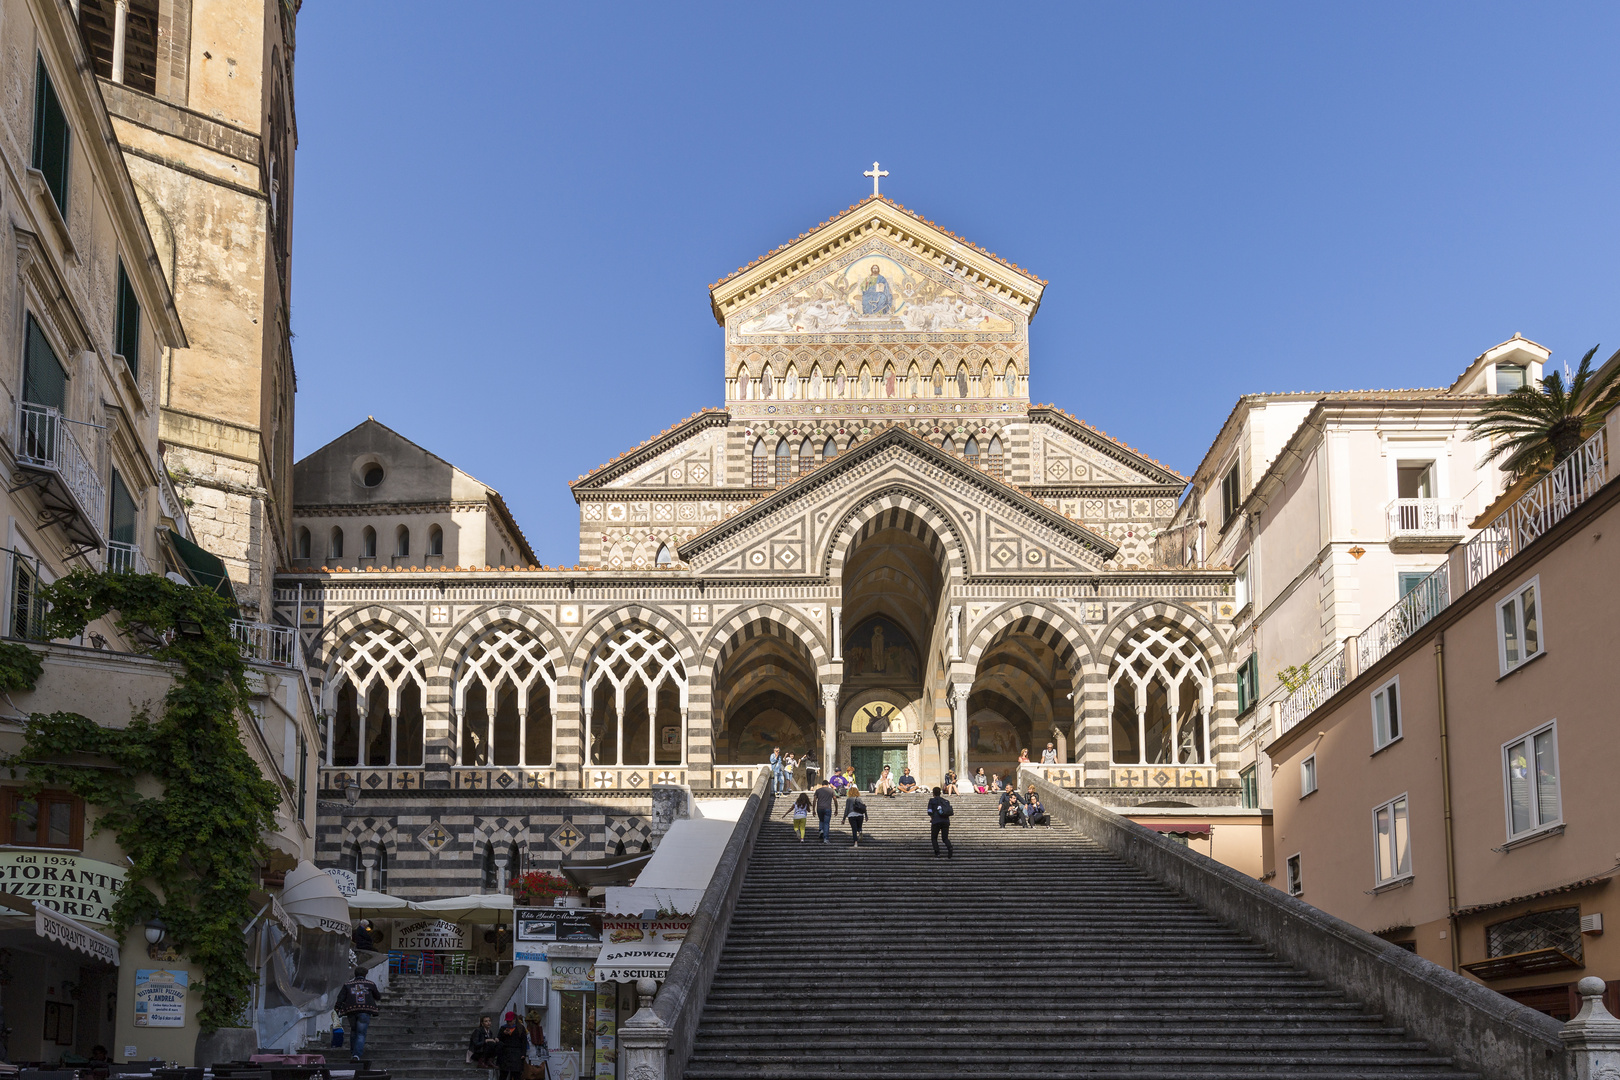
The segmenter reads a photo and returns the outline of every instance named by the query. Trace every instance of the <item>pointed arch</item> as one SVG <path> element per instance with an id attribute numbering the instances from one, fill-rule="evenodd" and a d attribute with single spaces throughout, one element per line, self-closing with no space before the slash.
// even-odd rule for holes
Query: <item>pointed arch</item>
<path id="1" fill-rule="evenodd" d="M 885 528 L 900 528 L 921 540 L 939 561 L 946 581 L 958 580 L 969 571 L 961 538 L 965 533 L 952 522 L 948 515 L 919 493 L 904 487 L 895 487 L 874 493 L 848 512 L 836 528 L 830 532 L 831 541 L 824 557 L 826 572 L 838 580 L 853 549 L 873 533 Z"/>

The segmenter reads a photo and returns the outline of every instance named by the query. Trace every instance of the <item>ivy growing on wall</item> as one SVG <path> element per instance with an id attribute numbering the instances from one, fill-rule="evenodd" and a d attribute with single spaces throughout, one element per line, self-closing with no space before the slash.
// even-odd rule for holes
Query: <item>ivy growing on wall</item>
<path id="1" fill-rule="evenodd" d="M 72 639 L 96 620 L 111 615 L 124 635 L 155 658 L 175 665 L 176 676 L 157 717 L 138 712 L 124 728 L 109 727 L 76 713 L 35 714 L 28 721 L 22 750 L 4 761 L 15 777 L 23 769 L 32 792 L 46 785 L 64 787 L 98 809 L 97 831 L 110 831 L 133 864 L 110 912 L 117 936 L 155 916 L 165 922 L 172 944 L 203 970 L 199 1022 L 205 1032 L 239 1023 L 255 978 L 246 956 L 242 930 L 256 913 L 251 896 L 263 852 L 262 833 L 272 828 L 281 792 L 261 772 L 241 741 L 239 724 L 247 717 L 250 695 L 246 668 L 231 630 L 232 608 L 211 590 L 177 584 L 156 574 L 105 574 L 79 570 L 45 587 L 47 637 Z M 28 663 L 0 651 L 0 686 Z M 31 686 L 40 668 L 34 656 L 32 676 L 15 688 Z"/>

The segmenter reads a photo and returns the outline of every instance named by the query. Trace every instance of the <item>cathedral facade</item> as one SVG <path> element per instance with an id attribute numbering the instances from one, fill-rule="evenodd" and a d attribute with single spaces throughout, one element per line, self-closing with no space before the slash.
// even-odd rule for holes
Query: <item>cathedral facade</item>
<path id="1" fill-rule="evenodd" d="M 865 788 L 885 764 L 910 767 L 922 782 L 1008 770 L 1051 746 L 1053 780 L 1109 799 L 1191 805 L 1237 802 L 1235 673 L 1229 650 L 1234 601 L 1232 572 L 1159 564 L 1186 478 L 1054 407 L 1031 405 L 1029 331 L 1046 282 L 876 195 L 713 284 L 709 296 L 723 335 L 724 407 L 703 410 L 575 481 L 581 561 L 573 567 L 447 565 L 446 557 L 336 559 L 279 577 L 276 606 L 301 632 L 326 719 L 322 775 L 321 862 L 390 872 L 399 891 L 465 892 L 512 869 L 623 850 L 650 839 L 653 788 L 746 792 L 774 746 L 853 772 Z M 411 500 L 388 501 L 389 447 L 378 443 L 365 462 L 331 454 L 331 498 L 376 514 L 367 533 L 393 537 Z M 338 490 L 348 483 L 376 488 L 363 499 Z M 321 515 L 295 491 L 298 515 Z"/>

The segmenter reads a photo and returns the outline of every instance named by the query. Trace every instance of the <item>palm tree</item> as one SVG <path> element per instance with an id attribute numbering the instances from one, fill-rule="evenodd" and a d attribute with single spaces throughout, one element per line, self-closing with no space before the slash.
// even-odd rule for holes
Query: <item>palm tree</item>
<path id="1" fill-rule="evenodd" d="M 1502 467 L 1517 479 L 1547 472 L 1574 452 L 1603 424 L 1606 414 L 1620 404 L 1620 364 L 1615 364 L 1618 350 L 1595 378 L 1589 367 L 1598 347 L 1594 346 L 1583 358 L 1567 388 L 1557 370 L 1543 377 L 1539 389 L 1526 385 L 1496 399 L 1469 425 L 1475 437 L 1498 440 L 1484 460 L 1502 459 Z"/>

